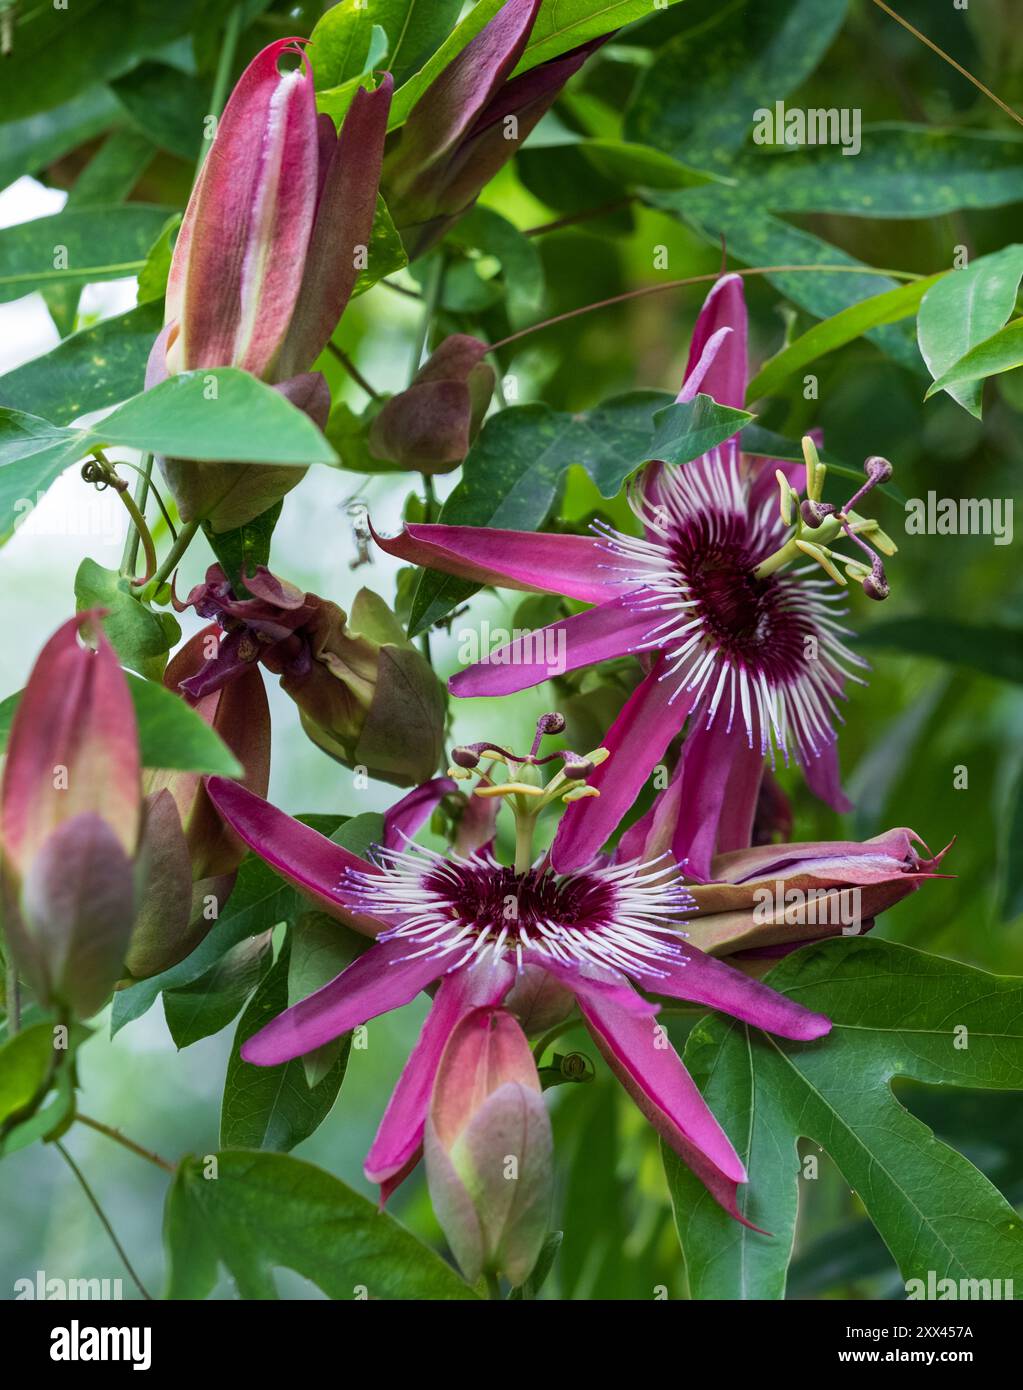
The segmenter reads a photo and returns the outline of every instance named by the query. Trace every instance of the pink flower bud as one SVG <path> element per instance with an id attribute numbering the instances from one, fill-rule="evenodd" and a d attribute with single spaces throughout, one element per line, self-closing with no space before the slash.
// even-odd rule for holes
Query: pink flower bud
<path id="1" fill-rule="evenodd" d="M 139 842 L 142 802 L 136 720 L 125 677 L 100 625 L 102 610 L 81 613 L 62 626 L 46 644 L 34 666 L 14 719 L 2 787 L 2 868 L 5 929 L 15 960 L 45 1005 L 56 1004 L 86 1017 L 102 1006 L 119 975 L 135 912 L 134 864 Z M 95 638 L 95 650 L 78 641 L 83 630 Z"/>
<path id="2" fill-rule="evenodd" d="M 503 1009 L 489 1007 L 473 1010 L 456 1025 L 444 1050 L 434 1088 L 423 1142 L 432 1204 L 453 1252 L 467 1279 L 473 1284 L 482 1273 L 503 1274 L 514 1286 L 523 1283 L 533 1269 L 547 1231 L 552 1181 L 552 1134 L 533 1059 L 527 1040 L 513 1017 Z"/>
<path id="3" fill-rule="evenodd" d="M 418 372 L 408 388 L 389 400 L 374 420 L 369 437 L 370 452 L 376 457 L 428 475 L 450 472 L 464 460 L 485 416 L 494 389 L 495 372 L 484 360 L 488 345 L 467 335 L 457 334 L 445 339 Z"/>
<path id="4" fill-rule="evenodd" d="M 865 842 L 809 842 L 758 846 L 718 855 L 711 864 L 712 882 L 689 886 L 697 910 L 688 927 L 692 944 L 717 956 L 747 953 L 781 955 L 808 941 L 839 935 L 857 935 L 871 928 L 876 917 L 933 878 L 945 852 L 926 858 L 915 849 L 921 840 L 909 829 L 894 829 Z"/>

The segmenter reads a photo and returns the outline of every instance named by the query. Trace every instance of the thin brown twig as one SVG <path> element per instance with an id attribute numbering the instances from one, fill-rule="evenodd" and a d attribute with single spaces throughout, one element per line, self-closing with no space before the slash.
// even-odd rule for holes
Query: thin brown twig
<path id="1" fill-rule="evenodd" d="M 963 76 L 1006 114 L 1019 124 L 1023 126 L 1023 117 L 993 92 L 968 70 L 908 21 L 892 9 L 882 0 L 874 0 L 875 4 L 910 33 Z"/>
<path id="2" fill-rule="evenodd" d="M 627 208 L 633 200 L 630 194 L 599 206 L 584 210 L 574 214 L 567 215 L 553 221 L 524 230 L 522 236 L 533 237 L 548 233 Z"/>
<path id="3" fill-rule="evenodd" d="M 348 354 L 332 341 L 326 345 L 330 351 L 348 374 L 364 392 L 374 400 L 381 400 L 381 395 L 360 372 Z"/>
<path id="4" fill-rule="evenodd" d="M 720 278 L 720 272 L 712 272 L 647 286 L 573 309 L 522 329 L 490 345 L 488 351 L 496 351 L 536 331 L 596 310 L 649 295 L 714 281 Z M 773 266 L 736 269 L 733 273 L 742 277 L 760 275 L 816 271 L 869 274 L 911 281 L 923 278 L 919 273 L 864 266 L 834 265 L 778 265 Z"/>
<path id="5" fill-rule="evenodd" d="M 76 1120 L 113 1140 L 132 1152 L 173 1175 L 176 1171 L 175 1165 L 154 1152 L 145 1148 L 128 1138 L 119 1131 L 78 1111 L 75 1116 Z"/>

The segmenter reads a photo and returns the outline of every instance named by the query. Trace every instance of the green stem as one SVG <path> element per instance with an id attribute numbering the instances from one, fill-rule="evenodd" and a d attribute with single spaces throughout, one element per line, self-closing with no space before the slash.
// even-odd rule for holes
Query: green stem
<path id="1" fill-rule="evenodd" d="M 138 551 L 141 534 L 133 520 L 129 526 L 122 555 L 121 574 L 134 578 L 137 566 Z M 153 465 L 153 454 L 145 454 L 144 461 L 135 485 L 134 500 L 137 510 L 144 516 Z"/>
<path id="2" fill-rule="evenodd" d="M 123 1247 L 119 1241 L 109 1221 L 81 1171 L 67 1150 L 59 1141 L 55 1141 L 55 1146 L 71 1169 L 89 1202 L 100 1221 L 134 1283 L 145 1300 L 152 1301 L 152 1297 L 145 1287 L 132 1265 Z"/>
<path id="3" fill-rule="evenodd" d="M 381 395 L 362 374 L 346 352 L 330 340 L 327 344 L 328 349 L 348 374 L 365 393 L 373 400 L 381 400 Z"/>
<path id="4" fill-rule="evenodd" d="M 6 945 L 6 953 L 5 1004 L 7 1019 L 7 1036 L 9 1040 L 20 1030 L 20 986 L 17 973 L 17 967 L 8 941 Z"/>
<path id="5" fill-rule="evenodd" d="M 536 815 L 516 809 L 516 837 L 515 860 L 514 866 L 516 874 L 523 875 L 531 870 L 533 859 L 533 839 L 536 821 Z M 522 797 L 516 799 L 522 801 Z"/>
<path id="6" fill-rule="evenodd" d="M 232 65 L 241 29 L 242 8 L 239 4 L 233 8 L 228 16 L 218 60 L 211 97 L 211 109 L 210 114 L 219 119 L 226 101 Z M 200 152 L 196 169 L 196 176 L 202 167 L 211 141 L 204 140 Z"/>
<path id="7" fill-rule="evenodd" d="M 427 285 L 423 305 L 423 310 L 417 332 L 412 355 L 410 376 L 414 377 L 419 370 L 428 341 L 431 324 L 440 300 L 445 270 L 445 258 L 443 252 L 438 252 Z"/>
<path id="8" fill-rule="evenodd" d="M 78 1112 L 75 1116 L 76 1120 L 113 1140 L 131 1152 L 145 1159 L 156 1166 L 173 1175 L 176 1171 L 175 1165 L 154 1152 L 145 1148 L 129 1139 L 117 1130 L 97 1120 Z"/>
<path id="9" fill-rule="evenodd" d="M 573 1011 L 573 1015 L 550 1029 L 533 1048 L 533 1055 L 538 1067 L 546 1051 L 561 1035 L 578 1025 L 581 1021 Z"/>
<path id="10" fill-rule="evenodd" d="M 151 582 L 155 589 L 165 582 L 187 550 L 192 540 L 199 529 L 200 524 L 198 520 L 193 520 L 183 526 L 175 541 L 152 577 Z"/>
<path id="11" fill-rule="evenodd" d="M 489 1300 L 501 1300 L 502 1296 L 498 1276 L 491 1271 L 487 1271 L 485 1277 L 488 1296 Z"/>

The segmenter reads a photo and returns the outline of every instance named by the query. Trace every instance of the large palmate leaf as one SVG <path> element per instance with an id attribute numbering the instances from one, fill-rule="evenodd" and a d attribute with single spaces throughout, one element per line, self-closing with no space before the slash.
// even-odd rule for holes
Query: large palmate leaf
<path id="1" fill-rule="evenodd" d="M 786 297 L 818 318 L 827 318 L 878 293 L 899 287 L 893 279 L 870 269 L 848 253 L 817 236 L 776 217 L 738 189 L 706 188 L 683 192 L 650 192 L 646 196 L 655 206 L 680 213 L 697 232 L 716 245 L 723 237 L 728 253 L 749 266 L 807 266 L 808 270 L 779 271 L 764 277 Z M 866 335 L 898 363 L 923 372 L 912 329 L 901 323 L 869 329 Z"/>
<path id="2" fill-rule="evenodd" d="M 1023 139 L 981 132 L 946 131 L 908 124 L 881 124 L 861 129 L 862 149 L 853 157 L 845 157 L 833 146 L 810 147 L 773 154 L 748 154 L 732 161 L 730 172 L 740 180 L 745 195 L 775 212 L 830 212 L 869 218 L 924 218 L 965 208 L 1002 206 L 1023 199 Z"/>
<path id="3" fill-rule="evenodd" d="M 929 290 L 920 306 L 917 329 L 921 352 L 932 376 L 938 380 L 974 348 L 997 333 L 1012 315 L 1023 271 L 1023 245 L 1013 244 L 991 255 L 982 257 L 943 279 Z M 980 418 L 983 380 L 971 380 L 947 386 L 948 393 L 972 414 Z"/>
<path id="4" fill-rule="evenodd" d="M 12 120 L 52 108 L 99 81 L 107 80 L 129 70 L 137 61 L 189 31 L 197 7 L 194 0 L 180 0 L 172 5 L 155 5 L 149 0 L 119 0 L 115 6 L 104 0 L 73 0 L 67 4 L 19 5 L 14 24 L 13 55 L 4 65 L 4 115 Z"/>
<path id="5" fill-rule="evenodd" d="M 490 419 L 467 457 L 461 481 L 442 507 L 441 523 L 533 531 L 543 523 L 553 503 L 558 485 L 567 469 L 577 463 L 587 470 L 604 497 L 615 497 L 630 474 L 651 459 L 680 464 L 700 456 L 734 434 L 752 417 L 746 412 L 723 407 L 702 393 L 688 403 L 675 403 L 667 393 L 640 391 L 613 398 L 587 412 L 561 413 L 541 403 L 508 408 Z M 423 631 L 478 589 L 478 585 L 424 570 L 413 601 L 409 632 Z"/>
<path id="6" fill-rule="evenodd" d="M 203 1299 L 214 1288 L 221 1263 L 227 1269 L 243 1299 L 276 1299 L 272 1270 L 278 1267 L 290 1269 L 315 1283 L 331 1299 L 472 1299 L 476 1295 L 445 1262 L 387 1213 L 323 1170 L 285 1154 L 228 1151 L 202 1158 L 184 1158 L 166 1198 L 164 1240 L 169 1262 L 168 1299 Z"/>
<path id="7" fill-rule="evenodd" d="M 740 1190 L 740 1205 L 748 1219 L 770 1235 L 739 1226 L 721 1210 L 671 1152 L 665 1151 L 665 1164 L 692 1293 L 697 1298 L 778 1298 L 783 1297 L 802 1178 L 796 1143 L 802 1137 L 826 1149 L 863 1205 L 905 1278 L 1023 1279 L 1023 1226 L 1010 1205 L 982 1174 L 894 1100 L 890 1082 L 906 1076 L 934 1085 L 1023 1091 L 1023 983 L 868 937 L 834 941 L 794 952 L 767 976 L 771 986 L 834 1020 L 831 1034 L 810 1045 L 782 1041 L 731 1020 L 707 1019 L 694 1027 L 685 1051 L 685 1062 L 747 1165 L 752 1181 Z"/>
<path id="8" fill-rule="evenodd" d="M 160 974 L 130 985 L 115 994 L 111 1016 L 111 1034 L 145 1014 L 162 992 L 186 989 L 207 975 L 237 946 L 268 931 L 289 917 L 294 908 L 294 890 L 260 859 L 250 855 L 242 863 L 235 885 L 218 921 L 197 948 L 183 961 Z"/>
<path id="9" fill-rule="evenodd" d="M 34 173 L 101 132 L 117 112 L 117 105 L 111 93 L 105 87 L 95 86 L 85 90 L 59 107 L 17 120 L 8 120 L 0 129 L 2 148 L 0 152 L 0 188 L 5 187 L 20 176 Z"/>
<path id="10" fill-rule="evenodd" d="M 240 1046 L 289 1007 L 290 944 L 286 944 L 277 960 L 253 996 L 239 1022 L 227 1070 L 221 1112 L 220 1144 L 226 1148 L 251 1148 L 287 1152 L 317 1129 L 333 1106 L 344 1078 L 349 1052 L 348 1038 L 341 1049 L 334 1049 L 328 1064 L 311 1086 L 301 1057 L 273 1067 L 256 1066 L 241 1059 Z M 334 922 L 337 937 L 343 937 L 346 929 Z"/>

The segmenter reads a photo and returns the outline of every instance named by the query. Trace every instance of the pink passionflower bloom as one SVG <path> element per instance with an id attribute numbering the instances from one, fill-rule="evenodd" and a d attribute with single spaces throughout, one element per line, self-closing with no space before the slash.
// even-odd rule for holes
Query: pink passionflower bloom
<path id="1" fill-rule="evenodd" d="M 738 1219 L 737 1184 L 747 1180 L 746 1169 L 655 1019 L 658 1008 L 634 987 L 714 1008 L 786 1038 L 810 1042 L 830 1031 L 830 1021 L 687 944 L 683 929 L 689 898 L 673 865 L 600 862 L 567 874 L 557 872 L 545 856 L 521 873 L 498 862 L 487 845 L 443 856 L 411 843 L 409 822 L 366 862 L 233 782 L 213 777 L 208 793 L 233 831 L 270 865 L 330 914 L 375 936 L 375 943 L 331 983 L 280 1015 L 243 1046 L 242 1055 L 256 1065 L 274 1065 L 298 1057 L 436 986 L 431 1012 L 392 1096 L 366 1160 L 365 1171 L 386 1197 L 418 1161 L 437 1070 L 447 1041 L 460 1020 L 473 1010 L 513 1003 L 517 992 L 535 995 L 536 977 L 559 988 L 577 1006 L 600 1051 L 643 1113 L 725 1209 Z"/>
<path id="2" fill-rule="evenodd" d="M 486 584 L 556 593 L 594 606 L 513 643 L 451 678 L 450 690 L 460 696 L 500 695 L 536 685 L 552 675 L 546 654 L 564 653 L 558 673 L 630 654 L 640 657 L 647 673 L 621 711 L 604 742 L 612 756 L 590 782 L 601 794 L 596 808 L 571 806 L 559 826 L 552 857 L 559 870 L 585 866 L 613 832 L 671 743 L 688 723 L 687 737 L 674 774 L 675 820 L 670 849 L 694 879 L 707 879 L 713 854 L 748 846 L 766 758 L 796 756 L 812 789 L 838 811 L 850 809 L 839 782 L 835 724 L 845 685 L 865 663 L 842 642 L 840 594 L 821 574 L 818 563 L 843 584 L 825 548 L 815 564 L 804 539 L 806 526 L 830 540 L 840 530 L 860 548 L 876 524 L 818 501 L 822 470 L 807 462 L 807 492 L 795 533 L 785 519 L 802 466 L 743 455 L 737 437 L 682 467 L 650 464 L 629 496 L 644 531 L 639 538 L 604 527 L 594 536 L 542 534 L 463 526 L 410 525 L 395 539 L 375 537 L 384 550 L 404 560 Z M 741 277 L 727 274 L 716 282 L 698 317 L 679 402 L 704 392 L 726 406 L 743 407 L 747 382 L 747 320 Z M 882 597 L 883 569 L 870 551 L 871 566 L 837 557 L 874 597 Z M 868 481 L 852 502 L 891 471 L 883 460 L 868 460 Z"/>

